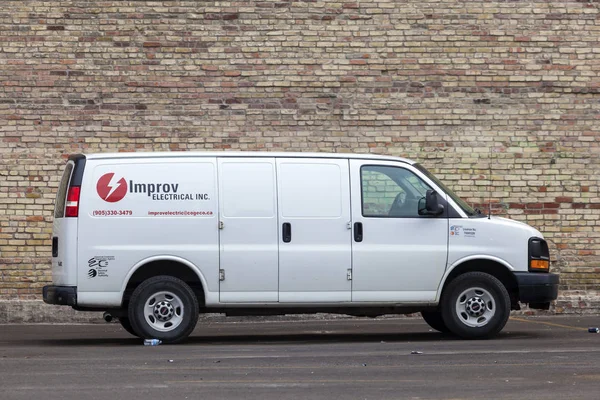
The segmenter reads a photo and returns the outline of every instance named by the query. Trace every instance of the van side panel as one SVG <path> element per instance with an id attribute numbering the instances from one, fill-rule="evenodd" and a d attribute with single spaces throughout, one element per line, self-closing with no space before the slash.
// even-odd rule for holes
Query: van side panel
<path id="1" fill-rule="evenodd" d="M 352 267 L 351 250 L 351 230 L 349 173 L 348 160 L 302 159 L 290 159 L 282 158 L 277 160 L 279 219 L 279 303 L 288 303 L 351 302 L 351 290 L 350 271 Z"/>
<path id="2" fill-rule="evenodd" d="M 181 159 L 175 157 L 153 159 L 89 160 L 83 180 L 79 216 L 78 289 L 79 293 L 103 292 L 107 294 L 80 296 L 79 305 L 88 306 L 113 305 L 116 292 L 121 297 L 125 279 L 133 267 L 144 259 L 175 256 L 187 260 L 201 271 L 206 279 L 207 291 L 218 293 L 219 250 L 218 245 L 218 207 L 215 158 Z"/>
<path id="3" fill-rule="evenodd" d="M 223 226 L 220 232 L 220 263 L 224 278 L 220 283 L 220 299 L 222 303 L 274 302 L 278 302 L 278 229 L 275 158 L 220 158 L 219 163 L 219 182 L 220 216 Z"/>

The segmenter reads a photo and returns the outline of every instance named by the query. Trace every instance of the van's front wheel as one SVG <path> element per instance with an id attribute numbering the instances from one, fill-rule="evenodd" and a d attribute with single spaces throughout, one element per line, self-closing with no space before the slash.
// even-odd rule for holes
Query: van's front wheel
<path id="1" fill-rule="evenodd" d="M 476 339 L 491 338 L 502 330 L 508 320 L 510 312 L 510 297 L 504 285 L 496 278 L 486 273 L 478 272 L 470 272 L 459 276 L 449 283 L 442 297 L 442 316 L 446 325 L 451 332 L 463 338 Z"/>
<path id="2" fill-rule="evenodd" d="M 157 276 L 143 281 L 135 290 L 129 302 L 128 316 L 134 331 L 139 333 L 139 336 L 146 339 L 153 338 L 159 339 L 166 343 L 174 343 L 182 341 L 189 336 L 195 327 L 198 319 L 199 309 L 198 301 L 192 289 L 183 281 L 177 278 L 169 276 Z"/>

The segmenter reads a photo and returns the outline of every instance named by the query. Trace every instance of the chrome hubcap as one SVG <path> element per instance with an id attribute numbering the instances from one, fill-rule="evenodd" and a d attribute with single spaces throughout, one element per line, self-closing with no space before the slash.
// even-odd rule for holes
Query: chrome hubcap
<path id="1" fill-rule="evenodd" d="M 486 290 L 482 288 L 469 288 L 461 293 L 457 299 L 455 308 L 457 316 L 466 325 L 472 327 L 481 327 L 487 324 L 494 317 L 496 310 L 496 306 L 493 296 Z"/>
<path id="2" fill-rule="evenodd" d="M 166 301 L 162 301 L 155 304 L 153 313 L 156 318 L 160 321 L 164 322 L 169 321 L 173 317 L 174 313 L 174 307 L 170 302 Z"/>
<path id="3" fill-rule="evenodd" d="M 161 332 L 168 332 L 178 327 L 183 320 L 183 316 L 184 310 L 183 303 L 179 297 L 173 293 L 168 291 L 161 291 L 150 296 L 145 303 L 144 312 L 146 322 L 154 329 Z"/>
<path id="4" fill-rule="evenodd" d="M 486 305 L 484 301 L 479 297 L 473 297 L 468 299 L 465 306 L 467 313 L 471 316 L 476 318 L 484 314 L 486 310 Z"/>

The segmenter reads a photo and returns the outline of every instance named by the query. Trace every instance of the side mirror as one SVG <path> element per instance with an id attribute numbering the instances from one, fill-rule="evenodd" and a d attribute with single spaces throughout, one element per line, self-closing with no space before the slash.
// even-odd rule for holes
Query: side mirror
<path id="1" fill-rule="evenodd" d="M 419 200 L 419 215 L 430 215 L 435 216 L 439 215 L 443 213 L 444 209 L 443 205 L 440 204 L 438 200 L 437 193 L 432 190 L 427 190 L 425 197 Z"/>

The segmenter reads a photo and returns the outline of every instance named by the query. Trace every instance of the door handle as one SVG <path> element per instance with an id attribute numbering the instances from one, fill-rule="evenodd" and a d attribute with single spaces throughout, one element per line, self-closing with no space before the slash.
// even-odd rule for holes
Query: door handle
<path id="1" fill-rule="evenodd" d="M 287 243 L 291 242 L 291 233 L 292 235 L 291 228 L 291 224 L 289 223 L 283 223 L 282 230 L 282 238 L 283 242 Z"/>
<path id="2" fill-rule="evenodd" d="M 363 225 L 361 222 L 358 222 L 354 223 L 354 240 L 357 242 L 362 242 L 363 238 Z"/>

